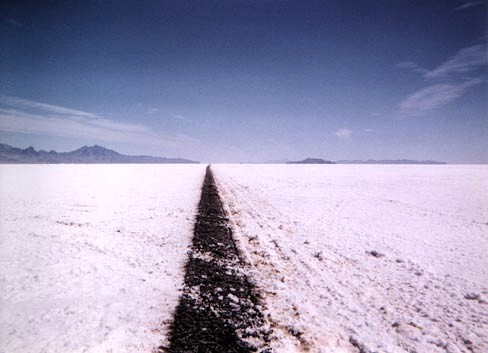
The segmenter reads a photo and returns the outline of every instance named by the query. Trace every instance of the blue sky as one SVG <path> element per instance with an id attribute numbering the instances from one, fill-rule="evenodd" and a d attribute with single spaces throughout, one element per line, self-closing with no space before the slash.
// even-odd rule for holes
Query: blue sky
<path id="1" fill-rule="evenodd" d="M 313 157 L 329 159 L 432 159 L 458 163 L 488 163 L 488 125 L 486 1 L 292 1 L 183 1 L 117 1 L 3 2 L 0 8 L 0 141 L 21 147 L 66 151 L 85 145 L 99 144 L 126 153 L 181 157 L 213 162 L 259 161 Z"/>

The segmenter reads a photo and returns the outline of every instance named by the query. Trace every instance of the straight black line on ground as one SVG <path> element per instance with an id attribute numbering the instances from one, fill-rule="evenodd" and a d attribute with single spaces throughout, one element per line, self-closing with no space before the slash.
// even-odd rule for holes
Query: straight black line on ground
<path id="1" fill-rule="evenodd" d="M 243 270 L 241 256 L 232 235 L 232 230 L 228 223 L 210 167 L 208 165 L 202 188 L 202 192 L 195 224 L 192 246 L 185 268 L 184 288 L 174 315 L 174 320 L 170 327 L 169 347 L 159 347 L 160 352 L 173 353 L 225 353 L 272 352 L 266 346 L 269 339 L 269 330 L 265 328 L 265 322 L 260 309 L 259 297 L 256 289 Z"/>

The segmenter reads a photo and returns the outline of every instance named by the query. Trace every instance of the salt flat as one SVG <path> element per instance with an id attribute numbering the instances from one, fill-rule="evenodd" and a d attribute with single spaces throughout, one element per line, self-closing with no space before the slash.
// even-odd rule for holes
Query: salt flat
<path id="1" fill-rule="evenodd" d="M 183 266 L 192 235 L 193 219 L 198 203 L 205 165 L 1 165 L 0 170 L 0 352 L 150 352 L 166 339 L 166 328 L 172 317 L 183 281 Z"/>
<path id="2" fill-rule="evenodd" d="M 274 352 L 483 352 L 488 350 L 488 176 L 487 166 L 241 165 L 213 165 L 213 170 L 237 240 L 258 288 L 262 292 L 266 317 L 274 331 L 272 345 Z M 0 173 L 0 352 L 150 352 L 159 344 L 167 342 L 167 333 L 183 282 L 183 266 L 191 240 L 194 219 L 205 169 L 205 165 L 1 165 Z"/>
<path id="3" fill-rule="evenodd" d="M 254 272 L 254 278 L 263 292 L 270 320 L 275 332 L 274 348 L 276 352 L 469 352 L 488 352 L 488 344 L 488 171 L 487 166 L 310 165 L 213 165 L 213 170 L 236 231 L 235 235 Z"/>

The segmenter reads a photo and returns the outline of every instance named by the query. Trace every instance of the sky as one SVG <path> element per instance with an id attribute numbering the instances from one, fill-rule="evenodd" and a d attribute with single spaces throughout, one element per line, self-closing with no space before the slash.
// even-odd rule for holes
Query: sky
<path id="1" fill-rule="evenodd" d="M 0 7 L 0 142 L 24 148 L 32 145 L 37 149 L 68 151 L 87 145 L 98 144 L 124 153 L 187 158 L 208 162 L 256 162 L 313 157 L 332 160 L 353 159 L 425 159 L 459 163 L 488 163 L 488 115 L 487 0 L 351 1 L 222 0 L 218 1 L 3 1 Z"/>

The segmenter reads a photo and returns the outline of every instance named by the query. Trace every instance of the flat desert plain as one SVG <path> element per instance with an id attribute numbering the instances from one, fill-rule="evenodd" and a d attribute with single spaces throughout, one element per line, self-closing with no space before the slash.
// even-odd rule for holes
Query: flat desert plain
<path id="1" fill-rule="evenodd" d="M 245 268 L 261 293 L 265 317 L 272 331 L 270 345 L 274 352 L 488 352 L 488 166 L 468 165 L 427 166 L 417 165 L 212 165 L 212 170 L 238 246 L 245 261 Z M 154 352 L 159 345 L 168 343 L 168 330 L 183 284 L 184 266 L 191 241 L 206 165 L 1 165 L 0 173 L 0 352 Z"/>

